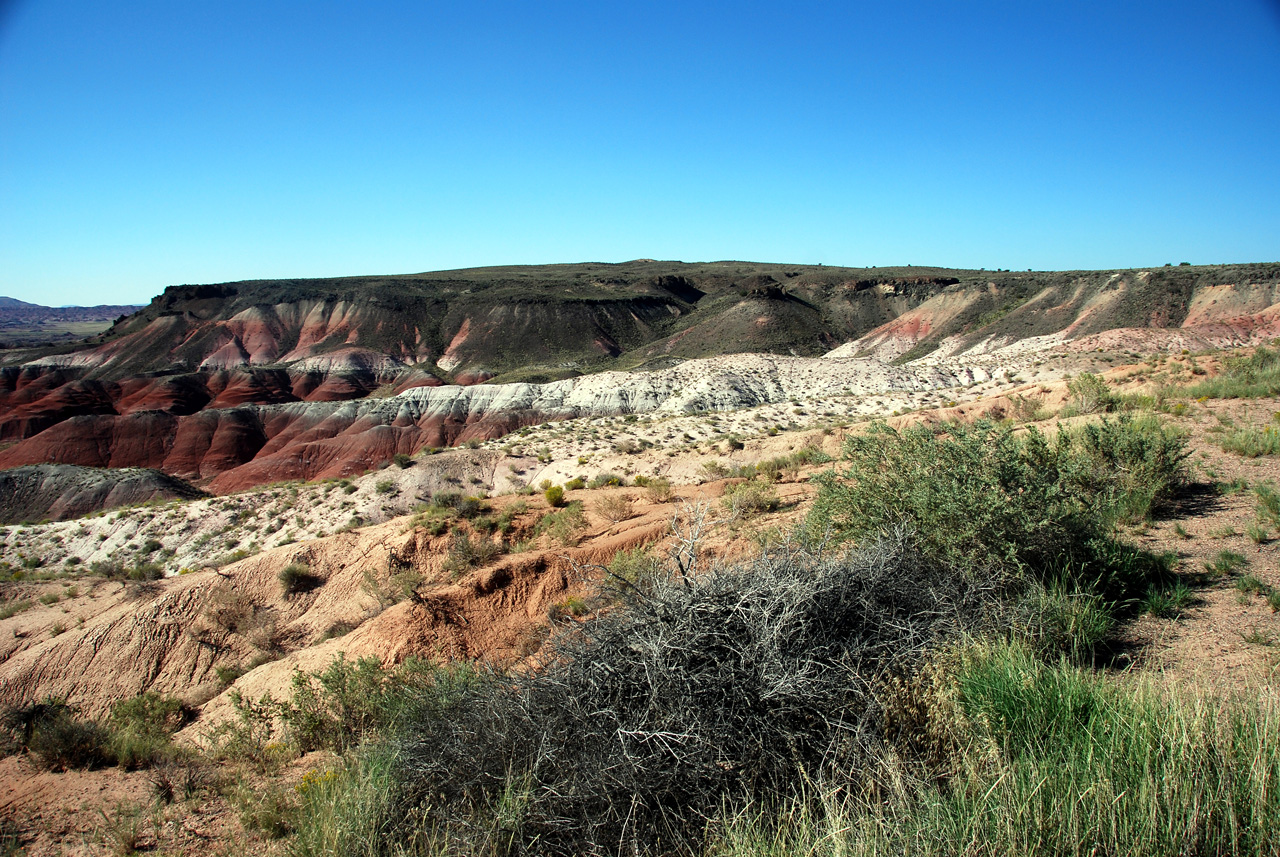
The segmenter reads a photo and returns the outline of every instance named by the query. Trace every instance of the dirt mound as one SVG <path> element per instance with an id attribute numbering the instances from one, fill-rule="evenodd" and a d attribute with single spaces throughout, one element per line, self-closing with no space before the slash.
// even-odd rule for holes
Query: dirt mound
<path id="1" fill-rule="evenodd" d="M 65 520 L 103 509 L 173 499 L 191 500 L 209 495 L 184 481 L 154 469 L 131 468 L 110 470 L 59 464 L 41 464 L 0 471 L 0 524 L 37 520 Z"/>

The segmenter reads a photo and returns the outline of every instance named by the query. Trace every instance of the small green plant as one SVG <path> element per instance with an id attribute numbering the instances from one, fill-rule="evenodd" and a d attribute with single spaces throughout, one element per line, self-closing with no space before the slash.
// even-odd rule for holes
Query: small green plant
<path id="1" fill-rule="evenodd" d="M 1271 425 L 1260 428 L 1251 426 L 1239 428 L 1221 437 L 1218 442 L 1222 450 L 1248 458 L 1256 458 L 1262 456 L 1274 456 L 1280 453 L 1280 426 Z"/>
<path id="2" fill-rule="evenodd" d="M 571 501 L 560 509 L 544 516 L 538 523 L 534 531 L 535 536 L 546 534 L 555 542 L 567 546 L 577 544 L 586 525 L 586 520 L 582 501 Z"/>
<path id="3" fill-rule="evenodd" d="M 1218 552 L 1212 560 L 1205 563 L 1206 570 L 1213 576 L 1227 576 L 1248 565 L 1248 561 L 1245 556 L 1228 550 L 1223 550 Z"/>
<path id="4" fill-rule="evenodd" d="M 118 764 L 127 769 L 152 767 L 173 756 L 172 735 L 190 720 L 191 713 L 180 699 L 149 691 L 135 697 L 120 701 L 113 706 L 109 720 L 111 731 L 111 747 Z"/>
<path id="5" fill-rule="evenodd" d="M 322 578 L 312 573 L 310 566 L 302 562 L 291 562 L 278 572 L 278 578 L 286 595 L 298 594 L 310 591 L 316 588 L 324 582 Z"/>
<path id="6" fill-rule="evenodd" d="M 393 457 L 393 461 L 395 465 L 402 469 L 412 466 L 413 462 L 412 456 L 404 453 L 396 453 Z"/>
<path id="7" fill-rule="evenodd" d="M 1181 582 L 1178 582 L 1171 587 L 1153 587 L 1149 589 L 1142 603 L 1143 611 L 1158 618 L 1181 618 L 1188 608 L 1195 603 L 1195 597 L 1190 588 Z"/>
<path id="8" fill-rule="evenodd" d="M 398 492 L 398 488 L 395 482 L 390 479 L 385 479 L 375 482 L 375 490 L 378 495 L 389 495 Z"/>
<path id="9" fill-rule="evenodd" d="M 565 491 L 563 487 L 555 485 L 550 485 L 544 489 L 544 496 L 548 505 L 554 508 L 558 508 L 564 505 L 565 501 L 564 499 Z"/>
<path id="10" fill-rule="evenodd" d="M 480 536 L 473 538 L 465 532 L 459 531 L 452 535 L 449 548 L 444 565 L 444 570 L 455 578 L 468 569 L 485 564 L 501 554 L 504 549 L 503 545 L 486 537 Z"/>
<path id="11" fill-rule="evenodd" d="M 1238 578 L 1235 582 L 1235 586 L 1237 590 L 1246 595 L 1257 595 L 1265 597 L 1269 597 L 1275 590 L 1271 586 L 1252 574 L 1248 574 Z"/>
<path id="12" fill-rule="evenodd" d="M 29 609 L 34 605 L 30 600 L 17 600 L 4 603 L 0 607 L 0 620 L 7 619 L 19 614 Z"/>

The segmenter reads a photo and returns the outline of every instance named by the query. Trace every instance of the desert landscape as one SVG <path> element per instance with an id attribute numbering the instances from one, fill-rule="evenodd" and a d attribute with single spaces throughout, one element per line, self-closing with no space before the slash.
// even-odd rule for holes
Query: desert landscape
<path id="1" fill-rule="evenodd" d="M 637 262 L 616 265 L 481 269 L 404 277 L 177 286 L 83 343 L 0 352 L 0 690 L 6 753 L 0 764 L 0 841 L 8 854 L 814 853 L 998 853 L 953 848 L 962 836 L 1016 840 L 1027 853 L 1068 853 L 1083 842 L 1124 854 L 1136 837 L 1161 843 L 1153 853 L 1264 853 L 1277 847 L 1280 487 L 1280 264 L 1054 273 Z M 1131 776 L 1106 734 L 1136 753 Z"/>

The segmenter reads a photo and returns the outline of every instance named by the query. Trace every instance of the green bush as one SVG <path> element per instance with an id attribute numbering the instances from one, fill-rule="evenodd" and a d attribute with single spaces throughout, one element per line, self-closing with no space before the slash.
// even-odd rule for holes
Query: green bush
<path id="1" fill-rule="evenodd" d="M 610 472 L 601 472 L 591 479 L 587 486 L 592 489 L 615 486 L 625 486 L 626 482 L 626 478 Z"/>
<path id="2" fill-rule="evenodd" d="M 583 503 L 579 501 L 571 501 L 560 509 L 544 516 L 538 523 L 534 531 L 535 536 L 546 534 L 561 545 L 570 545 L 577 544 L 583 531 L 587 525 Z"/>
<path id="3" fill-rule="evenodd" d="M 574 477 L 564 482 L 564 488 L 566 491 L 571 490 L 582 490 L 586 485 L 585 481 L 580 477 Z"/>
<path id="4" fill-rule="evenodd" d="M 458 531 L 452 535 L 443 570 L 455 577 L 468 569 L 485 564 L 504 552 L 504 546 L 500 543 L 479 535 L 473 538 L 465 532 Z"/>
<path id="5" fill-rule="evenodd" d="M 189 721 L 190 713 L 180 699 L 164 696 L 152 690 L 136 697 L 118 702 L 113 706 L 109 721 L 111 733 L 110 742 L 113 754 L 119 766 L 130 769 L 151 767 L 173 756 L 172 735 Z"/>
<path id="6" fill-rule="evenodd" d="M 553 485 L 546 488 L 544 492 L 544 496 L 547 502 L 551 507 L 556 508 L 563 506 L 565 501 L 564 500 L 565 489 L 560 486 Z"/>
<path id="7" fill-rule="evenodd" d="M 722 502 L 723 506 L 735 515 L 748 516 L 775 511 L 780 507 L 780 498 L 770 485 L 753 480 L 732 485 L 726 488 Z"/>
<path id="8" fill-rule="evenodd" d="M 393 461 L 399 468 L 404 469 L 413 465 L 413 457 L 404 453 L 398 453 L 393 456 Z"/>
<path id="9" fill-rule="evenodd" d="M 1119 401 L 1105 380 L 1099 376 L 1088 372 L 1084 372 L 1068 382 L 1069 403 L 1067 409 L 1064 409 L 1064 416 L 1087 414 L 1112 410 Z"/>
<path id="10" fill-rule="evenodd" d="M 341 752 L 356 746 L 375 736 L 393 734 L 405 726 L 407 719 L 435 716 L 447 708 L 451 702 L 475 677 L 474 671 L 464 665 L 450 668 L 438 667 L 415 658 L 394 667 L 384 668 L 378 659 L 369 657 L 349 662 L 341 652 L 323 671 L 312 673 L 297 671 L 293 675 L 290 700 L 280 705 L 279 712 L 289 736 L 303 752 L 319 749 Z"/>
<path id="11" fill-rule="evenodd" d="M 818 477 L 820 489 L 806 526 L 813 533 L 832 531 L 839 539 L 863 540 L 902 525 L 910 526 L 926 552 L 975 574 L 1030 575 L 1046 580 L 1063 574 L 1100 580 L 1108 590 L 1125 582 L 1111 579 L 1118 572 L 1139 572 L 1139 558 L 1110 543 L 1115 521 L 1148 516 L 1168 501 L 1184 482 L 1185 439 L 1152 418 L 1124 416 L 1060 433 L 1052 442 L 1034 429 L 1016 435 L 1012 428 L 982 421 L 971 426 L 948 424 L 944 435 L 922 425 L 900 431 L 880 422 L 846 439 L 844 451 L 848 467 L 842 474 L 830 471 Z"/>
<path id="12" fill-rule="evenodd" d="M 111 745 L 110 731 L 95 721 L 80 719 L 75 709 L 67 705 L 64 700 L 50 697 L 42 702 L 7 710 L 0 719 L 7 733 L 11 749 L 27 752 L 32 763 L 38 769 L 57 772 L 101 767 L 112 764 L 116 761 Z"/>

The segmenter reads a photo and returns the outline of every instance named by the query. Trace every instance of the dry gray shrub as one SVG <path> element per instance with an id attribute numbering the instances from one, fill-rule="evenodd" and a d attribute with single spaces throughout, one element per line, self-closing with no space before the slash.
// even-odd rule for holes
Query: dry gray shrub
<path id="1" fill-rule="evenodd" d="M 808 782 L 853 784 L 866 776 L 883 751 L 884 711 L 876 690 L 890 677 L 916 670 L 928 649 L 978 616 L 985 595 L 961 574 L 924 560 L 900 533 L 844 555 L 828 557 L 791 543 L 737 567 L 692 575 L 681 561 L 681 573 L 622 584 L 623 604 L 553 639 L 543 667 L 523 676 L 496 675 L 472 687 L 447 717 L 424 720 L 400 748 L 400 782 L 392 812 L 395 841 L 436 836 L 447 851 L 526 854 L 666 853 L 699 848 L 709 821 L 728 804 L 792 797 Z"/>

